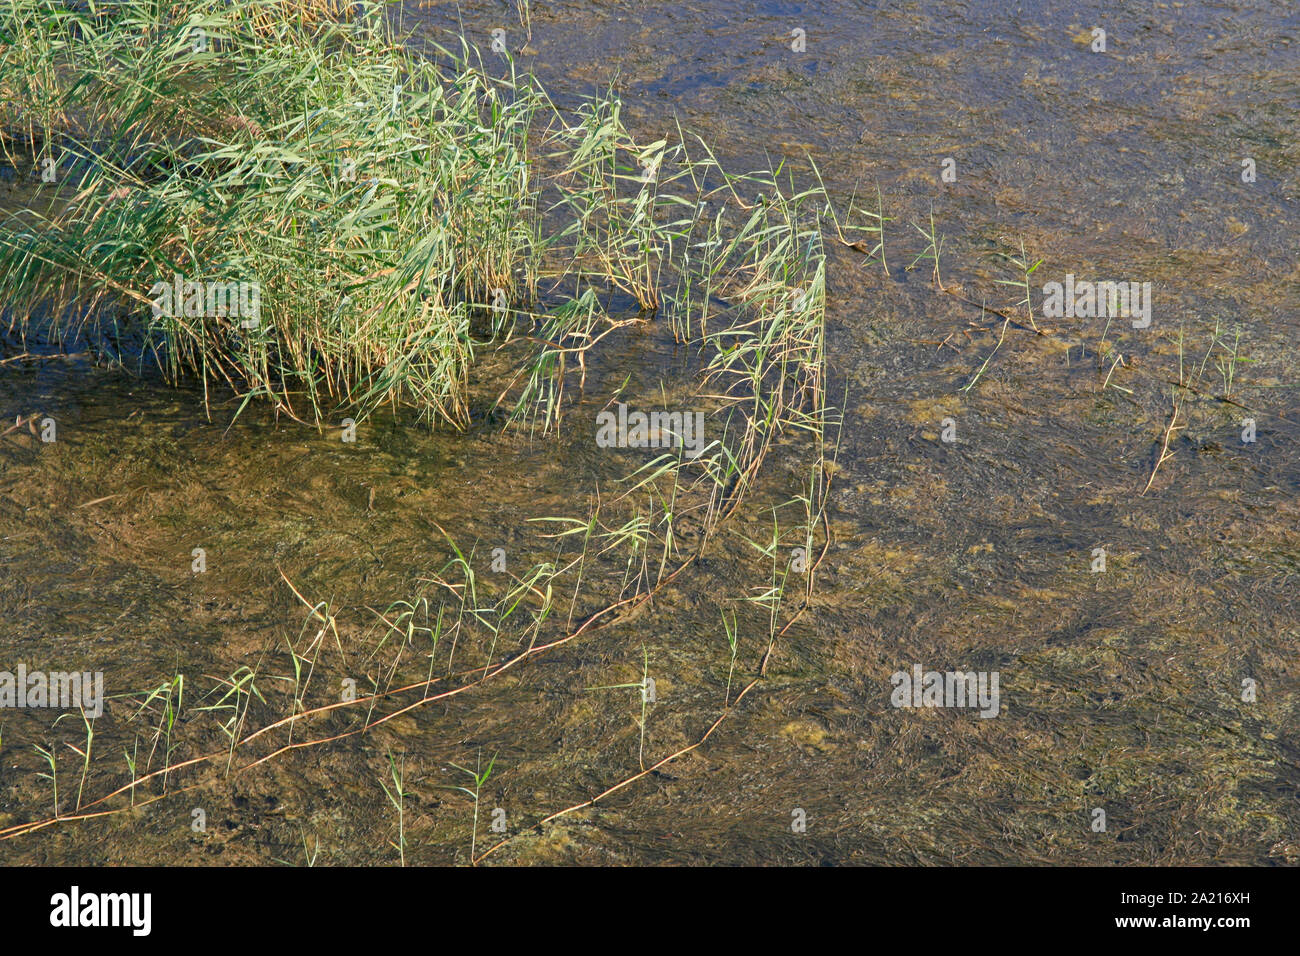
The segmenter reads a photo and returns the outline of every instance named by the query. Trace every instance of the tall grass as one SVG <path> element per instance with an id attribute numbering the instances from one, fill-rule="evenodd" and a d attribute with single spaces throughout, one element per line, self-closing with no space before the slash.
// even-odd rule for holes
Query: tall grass
<path id="1" fill-rule="evenodd" d="M 283 5 L 266 0 L 125 0 L 106 15 L 70 12 L 51 0 L 15 0 L 0 14 L 3 147 L 17 166 L 52 154 L 62 180 L 50 200 L 0 224 L 0 300 L 22 326 L 44 307 L 73 322 L 107 305 L 116 319 L 144 318 L 167 371 L 223 379 L 244 393 L 265 396 L 293 415 L 406 399 L 441 421 L 465 421 L 465 377 L 476 348 L 470 325 L 476 314 L 530 292 L 529 255 L 538 241 L 526 149 L 538 98 L 529 88 L 490 79 L 463 61 L 449 69 L 409 55 L 372 21 L 275 17 Z M 151 288 L 178 275 L 192 281 L 259 283 L 261 318 L 254 328 L 225 315 L 156 314 Z"/>
<path id="2" fill-rule="evenodd" d="M 319 421 L 341 407 L 364 415 L 386 403 L 413 405 L 432 421 L 466 423 L 470 369 L 491 338 L 529 344 L 500 395 L 512 421 L 547 430 L 559 422 L 567 376 L 585 384 L 587 353 L 623 326 L 666 312 L 677 335 L 703 342 L 715 330 L 717 373 L 775 381 L 823 313 L 818 225 L 803 220 L 824 190 L 782 195 L 772 174 L 728 178 L 711 153 L 693 160 L 681 135 L 640 145 L 625 127 L 616 97 L 593 98 L 573 116 L 561 114 L 531 77 L 490 78 L 465 50 L 431 61 L 412 55 L 389 33 L 376 4 L 355 4 L 357 16 L 335 20 L 332 5 L 274 0 L 133 0 L 76 13 L 55 0 L 13 0 L 0 16 L 0 146 L 15 167 L 52 159 L 59 174 L 27 206 L 0 219 L 0 306 L 23 331 L 44 316 L 65 327 L 92 318 L 141 326 L 161 366 L 175 378 L 191 373 L 272 402 L 291 416 Z M 258 284 L 258 321 L 193 302 L 160 308 L 156 291 L 178 281 Z M 749 415 L 770 425 L 791 407 L 783 386 L 777 401 Z M 770 190 L 757 207 L 743 197 Z"/>

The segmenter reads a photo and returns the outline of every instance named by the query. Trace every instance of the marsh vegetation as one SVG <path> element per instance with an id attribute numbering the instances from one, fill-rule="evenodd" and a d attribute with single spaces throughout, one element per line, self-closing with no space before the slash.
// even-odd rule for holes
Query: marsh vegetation
<path id="1" fill-rule="evenodd" d="M 1279 110 L 1233 115 L 1222 132 L 1183 129 L 1182 119 L 1237 100 L 1196 49 L 1165 49 L 1201 83 L 1117 152 L 1088 116 L 1161 75 L 1142 55 L 1055 68 L 1072 35 L 1060 11 L 1006 39 L 1024 58 L 967 57 L 991 10 L 813 10 L 806 53 L 793 53 L 783 6 L 603 3 L 388 5 L 297 0 L 128 0 L 113 5 L 11 0 L 0 18 L 0 323 L 1 667 L 105 672 L 106 712 L 0 710 L 0 848 L 15 861 L 438 862 L 1296 862 L 1295 613 L 1297 456 L 1293 261 L 1271 241 L 1287 234 L 1296 157 Z M 1149 277 L 1155 290 L 1152 326 L 1043 314 L 1040 285 L 1065 274 Z M 998 718 L 889 706 L 889 674 L 914 665 L 1001 672 Z M 703 416 L 703 442 L 595 440 L 601 414 L 624 408 Z M 1149 173 L 1172 154 L 1186 171 L 1219 154 L 1229 185 Z M 1088 191 L 1105 180 L 1149 211 L 1139 224 Z M 1256 193 L 1234 184 L 1243 137 L 1267 174 Z M 1265 102 L 1288 103 L 1294 84 L 1264 69 Z M 1273 13 L 1244 4 L 1262 32 L 1287 33 Z M 1202 215 L 1204 202 L 1236 210 L 1226 228 Z M 1165 206 L 1175 186 L 1195 199 L 1184 216 Z M 1117 63 L 1094 95 L 1097 63 Z"/>

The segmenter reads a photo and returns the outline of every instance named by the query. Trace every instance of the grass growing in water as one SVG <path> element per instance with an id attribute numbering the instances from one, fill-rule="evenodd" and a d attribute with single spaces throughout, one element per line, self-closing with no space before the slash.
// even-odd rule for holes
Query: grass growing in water
<path id="1" fill-rule="evenodd" d="M 805 217 L 825 196 L 821 189 L 783 195 L 773 173 L 728 177 L 708 150 L 694 160 L 681 134 L 641 146 L 625 128 L 615 96 L 592 99 L 571 118 L 560 114 L 532 77 L 491 78 L 464 51 L 433 61 L 409 53 L 389 32 L 373 3 L 352 19 L 329 19 L 330 4 L 286 4 L 281 0 L 125 0 L 107 12 L 66 10 L 57 0 L 14 0 L 0 15 L 0 149 L 16 169 L 50 164 L 55 182 L 39 186 L 34 202 L 0 220 L 0 307 L 23 332 L 41 321 L 68 332 L 90 318 L 140 328 L 148 348 L 173 379 L 190 373 L 269 401 L 294 418 L 319 422 L 340 408 L 363 417 L 384 404 L 407 404 L 435 423 L 467 424 L 469 372 L 483 351 L 518 336 L 530 346 L 498 402 L 511 407 L 510 420 L 547 430 L 558 423 L 566 370 L 576 365 L 585 381 L 586 355 L 608 334 L 663 310 L 688 339 L 694 314 L 702 339 L 715 335 L 717 375 L 751 378 L 788 364 L 803 319 L 820 323 L 824 290 L 820 234 Z M 742 323 L 713 332 L 707 323 L 721 296 Z M 769 425 L 787 410 L 778 390 L 778 401 L 755 416 Z M 729 208 L 745 216 L 739 226 L 723 219 Z"/>
<path id="2" fill-rule="evenodd" d="M 662 313 L 679 341 L 698 350 L 692 405 L 724 419 L 719 436 L 693 457 L 679 449 L 643 465 L 620 496 L 598 499 L 590 516 L 551 518 L 559 545 L 581 543 L 581 553 L 538 562 L 498 592 L 475 576 L 475 549 L 451 546 L 447 563 L 427 580 L 440 593 L 392 603 L 379 617 L 391 660 L 384 668 L 344 667 L 371 679 L 373 693 L 309 706 L 306 688 L 330 640 L 344 656 L 331 606 L 301 598 L 311 617 L 263 695 L 246 666 L 220 681 L 203 713 L 210 741 L 188 739 L 196 754 L 174 765 L 172 732 L 184 684 L 163 683 L 139 709 L 160 717 L 152 748 L 165 736 L 162 769 L 129 756 L 130 782 L 78 808 L 88 813 L 189 766 L 231 761 L 249 745 L 267 744 L 234 773 L 318 743 L 293 737 L 298 723 L 335 714 L 340 738 L 367 732 L 409 710 L 462 693 L 641 606 L 685 572 L 754 485 L 764 460 L 782 434 L 822 446 L 825 370 L 824 188 L 800 191 L 771 172 L 729 176 L 708 150 L 689 156 L 682 135 L 641 147 L 624 129 L 616 100 L 598 98 L 565 119 L 530 79 L 490 80 L 463 55 L 433 64 L 407 55 L 374 23 L 269 20 L 270 0 L 122 3 L 110 22 L 67 12 L 45 0 L 20 0 L 0 14 L 0 85 L 10 97 L 0 116 L 1 143 L 16 165 L 48 152 L 58 158 L 58 178 L 28 208 L 0 223 L 0 302 L 23 327 L 49 313 L 71 324 L 93 314 L 147 325 L 160 362 L 176 376 L 193 372 L 310 420 L 344 406 L 366 412 L 389 402 L 415 405 L 431 420 L 461 425 L 468 419 L 467 381 L 474 359 L 487 348 L 518 347 L 526 356 L 499 400 L 517 423 L 546 430 L 558 423 L 567 369 L 583 374 L 591 350 L 618 329 Z M 152 314 L 151 288 L 176 276 L 196 282 L 258 282 L 260 316 Z M 471 860 L 476 860 L 477 798 L 493 767 L 473 770 Z M 689 751 L 647 760 L 644 698 L 640 774 Z M 767 605 L 768 656 L 778 631 L 779 598 Z M 431 651 L 409 675 L 399 667 L 417 648 Z M 433 655 L 445 646 L 446 674 L 436 677 Z M 404 856 L 403 810 L 399 802 L 398 856 Z M 554 613 L 560 594 L 572 595 L 564 615 Z M 0 830 L 9 838 L 40 822 Z"/>
<path id="3" fill-rule="evenodd" d="M 108 21 L 43 0 L 15 0 L 1 17 L 4 149 L 54 158 L 58 187 L 45 209 L 30 208 L 0 227 L 0 298 L 22 325 L 43 305 L 61 316 L 86 316 L 107 305 L 120 317 L 147 315 L 161 362 L 173 376 L 190 371 L 271 400 L 296 417 L 304 400 L 316 417 L 337 403 L 370 408 L 389 400 L 410 400 L 431 417 L 458 423 L 465 419 L 464 383 L 475 349 L 469 326 L 477 305 L 515 298 L 530 279 L 525 262 L 536 240 L 525 151 L 537 93 L 489 79 L 463 62 L 454 74 L 408 54 L 370 21 L 279 19 L 270 0 L 133 0 L 117 5 Z M 204 290 L 239 281 L 259 287 L 253 320 Z M 158 306 L 162 288 L 177 281 L 207 284 L 194 295 L 182 284 L 182 301 Z"/>
<path id="4" fill-rule="evenodd" d="M 160 362 L 174 376 L 192 372 L 271 400 L 289 414 L 321 417 L 336 406 L 371 409 L 386 402 L 409 401 L 432 419 L 461 424 L 467 419 L 465 381 L 479 343 L 471 327 L 480 318 L 495 331 L 535 297 L 547 246 L 535 211 L 540 186 L 530 167 L 531 136 L 542 135 L 543 92 L 530 80 L 490 78 L 463 56 L 439 65 L 406 52 L 376 19 L 283 18 L 284 4 L 267 0 L 127 0 L 106 13 L 69 11 L 53 0 L 16 0 L 0 14 L 0 146 L 15 169 L 53 163 L 54 183 L 39 190 L 37 201 L 0 224 L 0 301 L 22 329 L 47 310 L 68 324 L 92 315 L 145 319 Z M 552 237 L 568 241 L 575 275 L 588 276 L 605 260 L 599 277 L 653 305 L 653 258 L 631 256 L 653 235 L 643 198 L 626 220 L 608 159 L 631 144 L 613 102 L 600 102 L 575 131 L 557 122 L 571 178 L 586 175 L 590 186 L 568 191 L 571 205 L 585 198 L 599 206 Z M 226 297 L 228 283 L 257 285 L 257 302 L 238 314 Z M 159 303 L 165 286 L 180 282 L 181 301 Z"/>

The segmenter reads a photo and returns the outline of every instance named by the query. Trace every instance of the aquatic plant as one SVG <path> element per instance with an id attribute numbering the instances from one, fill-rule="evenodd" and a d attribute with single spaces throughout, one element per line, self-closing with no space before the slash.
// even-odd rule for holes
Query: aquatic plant
<path id="1" fill-rule="evenodd" d="M 381 778 L 380 786 L 397 813 L 398 817 L 398 840 L 389 844 L 399 851 L 400 864 L 404 867 L 406 863 L 405 803 L 408 792 L 405 787 L 405 758 L 404 754 L 399 766 L 391 751 L 386 754 L 392 781 L 392 790 Z"/>
<path id="2" fill-rule="evenodd" d="M 816 459 L 798 499 L 809 579 L 802 603 L 788 612 L 781 530 L 758 548 L 772 571 L 752 605 L 764 612 L 768 646 L 754 678 L 732 699 L 742 623 L 732 614 L 724 718 L 760 680 L 777 641 L 810 605 L 814 529 L 829 547 L 825 453 L 825 222 L 844 234 L 822 187 L 800 188 L 787 170 L 727 173 L 707 146 L 680 133 L 643 146 L 625 129 L 616 97 L 597 98 L 563 117 L 530 77 L 489 78 L 467 50 L 425 61 L 405 51 L 375 17 L 276 19 L 272 0 L 126 0 L 104 23 L 84 13 L 37 20 L 58 4 L 20 0 L 0 15 L 0 87 L 15 94 L 0 116 L 1 143 L 16 163 L 50 148 L 60 156 L 53 188 L 0 224 L 0 301 L 15 324 L 142 323 L 158 363 L 176 379 L 193 374 L 306 421 L 321 422 L 341 407 L 362 416 L 385 404 L 412 406 L 432 422 L 467 423 L 470 368 L 487 353 L 506 356 L 496 405 L 507 410 L 507 425 L 547 433 L 562 420 L 568 380 L 582 386 L 597 349 L 619 331 L 661 317 L 691 357 L 691 410 L 710 421 L 709 441 L 678 447 L 635 468 L 614 496 L 598 485 L 590 513 L 536 518 L 557 550 L 502 580 L 476 571 L 477 551 L 443 532 L 449 554 L 407 597 L 367 610 L 377 621 L 361 643 L 343 640 L 332 603 L 308 600 L 281 570 L 280 576 L 308 612 L 297 639 L 274 647 L 288 674 L 244 665 L 217 683 L 187 729 L 193 756 L 172 762 L 184 683 L 179 676 L 155 688 L 136 713 L 161 711 L 153 747 L 166 740 L 161 769 L 128 755 L 129 782 L 78 806 L 78 818 L 124 810 L 144 782 L 162 785 L 142 805 L 172 793 L 169 774 L 220 760 L 236 774 L 298 750 L 366 733 L 417 708 L 465 694 L 545 652 L 623 621 L 682 577 L 753 490 L 769 453 L 783 436 Z M 707 740 L 654 760 L 646 755 L 648 647 L 643 656 L 640 770 L 617 790 Z M 397 850 L 405 861 L 405 785 L 389 759 L 394 787 L 383 786 L 399 816 Z M 475 805 L 470 859 L 476 863 L 477 808 L 491 764 L 470 774 Z M 309 696 L 330 636 L 340 658 Z M 50 824 L 38 821 L 0 829 L 8 839 Z M 320 685 L 341 681 L 346 693 L 320 698 Z"/>

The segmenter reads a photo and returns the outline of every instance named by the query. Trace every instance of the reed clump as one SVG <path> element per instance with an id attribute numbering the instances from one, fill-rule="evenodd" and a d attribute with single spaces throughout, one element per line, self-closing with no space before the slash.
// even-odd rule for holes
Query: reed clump
<path id="1" fill-rule="evenodd" d="M 793 295 L 817 302 L 807 315 L 820 320 L 820 245 L 775 190 L 774 178 L 728 178 L 711 155 L 692 160 L 681 135 L 642 145 L 625 128 L 616 96 L 594 98 L 572 118 L 559 113 L 532 77 L 490 77 L 467 49 L 432 60 L 413 55 L 391 34 L 378 3 L 288 3 L 283 0 L 139 0 L 73 9 L 59 0 L 13 0 L 0 15 L 0 148 L 11 167 L 41 173 L 28 201 L 0 217 L 0 308 L 23 333 L 36 321 L 67 329 L 88 321 L 138 325 L 147 351 L 173 379 L 189 374 L 227 384 L 242 396 L 266 398 L 290 416 L 318 422 L 340 407 L 363 416 L 385 403 L 412 405 L 432 421 L 463 425 L 468 419 L 468 380 L 477 354 L 520 333 L 529 346 L 500 397 L 512 421 L 547 430 L 558 423 L 566 371 L 576 366 L 585 378 L 587 353 L 618 328 L 666 312 L 676 335 L 704 343 L 722 320 L 781 328 Z M 778 202 L 753 214 L 738 189 L 771 189 Z M 742 221 L 723 222 L 728 202 Z M 719 307 L 719 291 L 736 297 Z M 735 351 L 722 363 L 734 372 Z"/>

